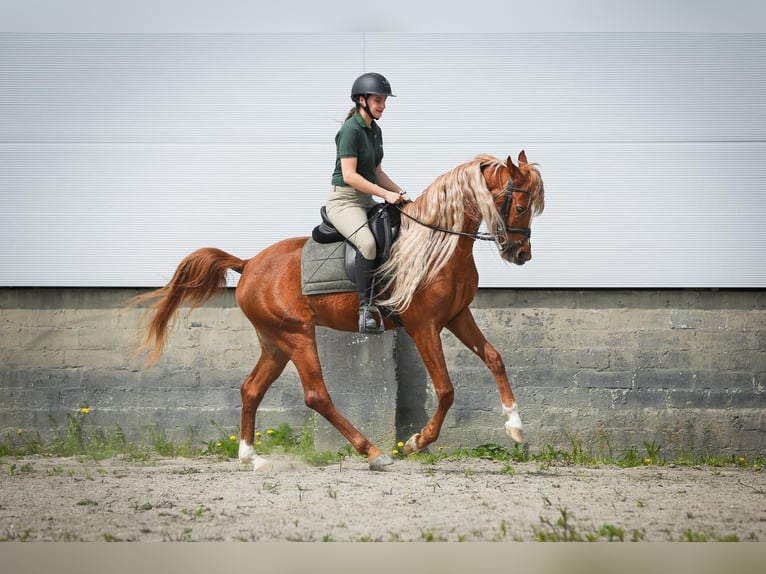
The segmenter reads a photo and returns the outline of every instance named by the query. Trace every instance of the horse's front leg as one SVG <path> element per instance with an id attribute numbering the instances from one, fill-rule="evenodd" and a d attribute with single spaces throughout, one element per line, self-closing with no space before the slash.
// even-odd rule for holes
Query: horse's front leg
<path id="1" fill-rule="evenodd" d="M 411 334 L 426 368 L 431 378 L 438 402 L 436 411 L 421 432 L 413 435 L 405 444 L 404 453 L 408 454 L 422 450 L 430 444 L 437 440 L 447 413 L 454 401 L 454 388 L 451 382 L 444 357 L 442 345 L 438 330 L 432 327 L 427 328 Z"/>
<path id="2" fill-rule="evenodd" d="M 517 403 L 513 394 L 502 357 L 498 352 L 486 339 L 476 323 L 470 309 L 466 309 L 454 318 L 447 324 L 447 328 L 468 348 L 481 358 L 493 374 L 500 394 L 503 413 L 506 417 L 505 428 L 507 435 L 520 444 L 523 439 L 523 429 Z"/>

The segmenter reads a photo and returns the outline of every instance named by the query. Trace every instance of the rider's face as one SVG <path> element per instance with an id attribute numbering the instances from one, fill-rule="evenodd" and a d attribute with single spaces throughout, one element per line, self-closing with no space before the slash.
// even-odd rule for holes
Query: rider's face
<path id="1" fill-rule="evenodd" d="M 386 107 L 387 96 L 379 95 L 371 95 L 367 97 L 367 105 L 374 119 L 379 119 L 382 115 Z"/>

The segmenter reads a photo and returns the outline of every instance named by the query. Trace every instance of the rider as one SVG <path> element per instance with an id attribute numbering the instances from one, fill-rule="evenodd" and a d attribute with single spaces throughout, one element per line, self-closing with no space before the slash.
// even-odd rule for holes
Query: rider
<path id="1" fill-rule="evenodd" d="M 390 84 L 383 75 L 376 73 L 365 73 L 358 77 L 353 84 L 351 94 L 354 105 L 336 136 L 336 160 L 331 182 L 332 186 L 326 204 L 327 216 L 336 229 L 356 247 L 356 283 L 359 296 L 359 332 L 382 332 L 382 323 L 379 327 L 371 309 L 373 302 L 372 265 L 376 257 L 376 243 L 367 223 L 367 211 L 376 203 L 372 196 L 381 197 L 386 203 L 395 204 L 409 200 L 405 192 L 386 175 L 381 166 L 383 157 L 382 134 L 377 122 L 385 111 L 387 97 L 392 96 Z"/>

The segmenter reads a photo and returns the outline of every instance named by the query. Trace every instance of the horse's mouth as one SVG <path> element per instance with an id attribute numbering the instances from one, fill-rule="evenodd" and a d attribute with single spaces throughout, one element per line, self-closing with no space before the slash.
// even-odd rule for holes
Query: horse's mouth
<path id="1" fill-rule="evenodd" d="M 502 258 L 511 263 L 521 266 L 531 259 L 531 253 L 529 249 L 523 248 L 517 248 L 517 246 L 513 246 L 502 251 L 501 254 Z"/>

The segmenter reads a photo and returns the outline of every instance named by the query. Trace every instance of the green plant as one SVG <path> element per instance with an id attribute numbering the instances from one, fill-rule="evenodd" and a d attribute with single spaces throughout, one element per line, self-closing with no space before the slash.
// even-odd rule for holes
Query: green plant
<path id="1" fill-rule="evenodd" d="M 638 450 L 635 446 L 631 446 L 629 449 L 625 450 L 622 456 L 616 462 L 617 465 L 623 467 L 633 467 L 640 466 L 644 463 L 638 451 Z"/>
<path id="2" fill-rule="evenodd" d="M 216 440 L 211 440 L 206 443 L 206 448 L 203 453 L 207 455 L 217 455 L 229 459 L 233 459 L 238 457 L 239 442 L 236 434 L 227 431 L 219 424 L 211 418 L 210 423 L 219 430 L 221 434 L 220 438 Z"/>
<path id="3" fill-rule="evenodd" d="M 654 439 L 650 442 L 644 442 L 645 450 L 646 448 L 647 457 L 644 462 L 648 464 L 662 464 L 664 461 L 660 457 L 660 451 L 662 446 L 656 443 Z"/>
<path id="4" fill-rule="evenodd" d="M 549 518 L 540 517 L 541 527 L 533 527 L 533 531 L 538 541 L 545 542 L 563 542 L 582 541 L 583 537 L 577 530 L 572 522 L 574 515 L 565 508 L 561 508 L 559 517 L 554 524 Z"/>
<path id="5" fill-rule="evenodd" d="M 510 460 L 511 454 L 506 447 L 492 443 L 477 446 L 469 451 L 469 456 L 477 458 L 486 458 L 496 460 L 505 461 Z"/>

